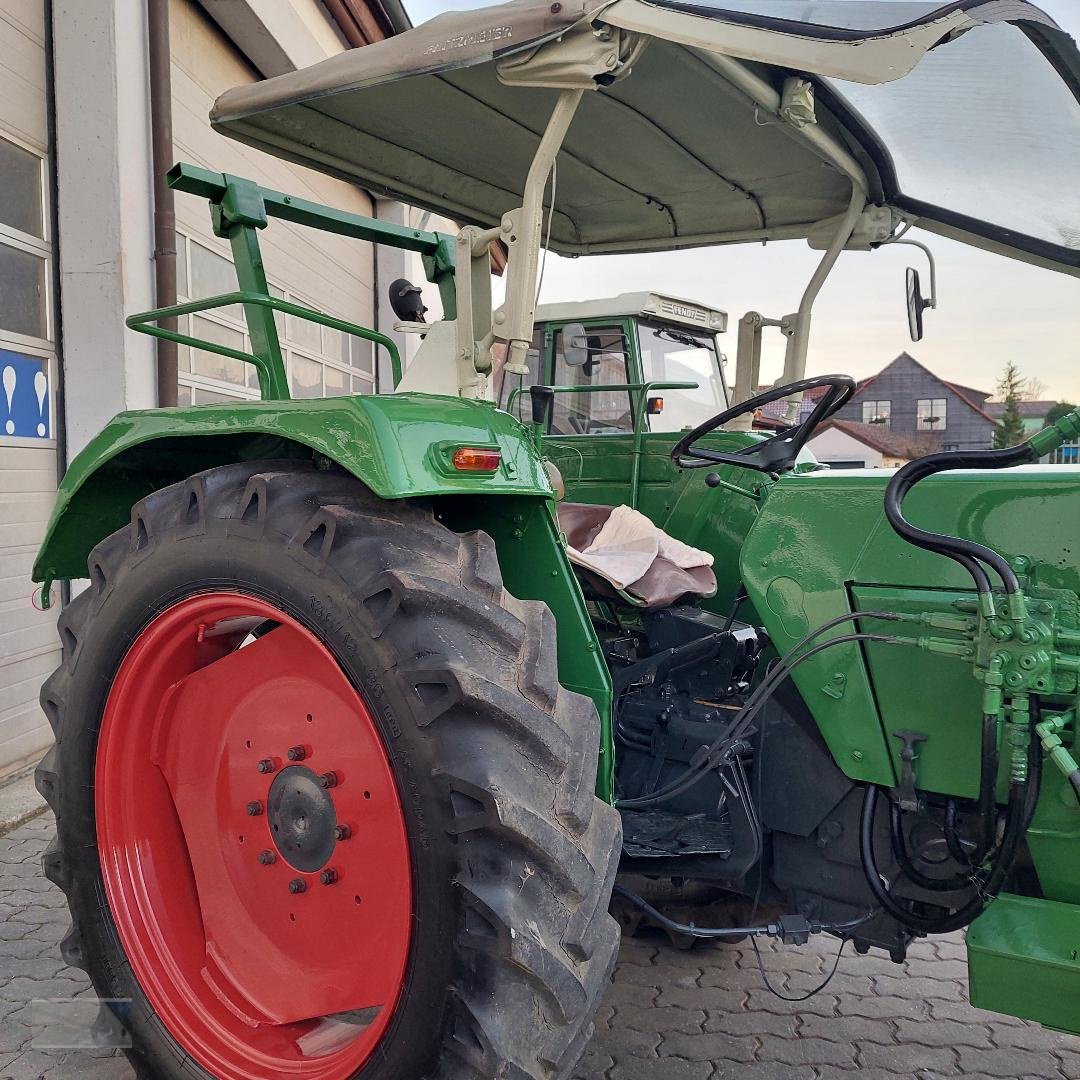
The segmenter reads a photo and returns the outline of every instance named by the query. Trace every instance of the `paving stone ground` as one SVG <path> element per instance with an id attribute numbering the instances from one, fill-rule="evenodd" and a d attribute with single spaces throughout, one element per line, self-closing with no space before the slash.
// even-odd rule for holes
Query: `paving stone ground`
<path id="1" fill-rule="evenodd" d="M 973 1080 L 1080 1080 L 1080 1039 L 1056 1034 L 1017 1020 L 973 1009 L 967 1002 L 963 945 L 958 936 L 917 943 L 901 968 L 879 956 L 843 956 L 837 974 L 824 991 L 803 1002 L 782 1001 L 764 988 L 751 947 L 724 945 L 680 952 L 658 937 L 624 941 L 614 982 L 598 1015 L 595 1035 L 575 1074 L 575 1080 L 882 1080 L 963 1077 Z M 52 833 L 52 817 L 44 813 L 0 838 L 0 1080 L 133 1080 L 125 1059 L 105 1050 L 47 1051 L 32 1047 L 42 1006 L 32 1003 L 49 999 L 93 999 L 84 974 L 63 965 L 57 945 L 69 922 L 62 894 L 40 874 L 40 856 Z M 775 988 L 796 997 L 822 982 L 835 957 L 836 941 L 821 938 L 800 949 L 762 946 L 762 958 Z"/>

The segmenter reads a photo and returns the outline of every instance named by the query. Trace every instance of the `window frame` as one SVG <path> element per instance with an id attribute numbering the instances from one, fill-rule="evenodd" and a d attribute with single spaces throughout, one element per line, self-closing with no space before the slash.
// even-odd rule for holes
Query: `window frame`
<path id="1" fill-rule="evenodd" d="M 288 317 L 275 313 L 282 356 L 291 393 L 293 385 L 294 357 L 334 368 L 346 376 L 348 388 L 343 396 L 378 394 L 378 370 L 374 343 L 363 341 L 361 345 L 369 350 L 371 365 L 370 373 L 325 351 L 325 328 L 315 322 L 306 324 L 318 328 L 320 345 L 318 351 L 290 337 Z M 181 368 L 178 373 L 178 385 L 221 394 L 233 400 L 260 400 L 260 394 L 254 367 L 248 364 L 244 385 L 191 372 L 190 347 L 179 345 L 179 358 L 187 357 L 188 370 Z M 192 278 L 192 243 L 232 263 L 231 253 L 222 245 L 213 244 L 203 236 L 179 227 L 176 231 L 178 260 L 183 259 L 182 276 L 189 293 L 178 296 L 178 301 L 201 299 L 189 294 L 195 291 Z M 239 319 L 223 308 L 199 312 L 198 316 L 244 336 L 241 350 L 251 352 L 249 329 L 242 310 Z M 320 307 L 306 297 L 269 280 L 269 293 L 294 303 L 343 319 L 348 316 Z M 190 330 L 192 316 L 183 316 L 178 322 Z M 342 334 L 350 343 L 350 357 L 358 339 Z M 321 397 L 325 397 L 325 374 L 321 374 Z M 355 389 L 358 382 L 367 388 Z"/>
<path id="2" fill-rule="evenodd" d="M 31 143 L 6 127 L 0 127 L 0 137 L 32 155 L 38 162 L 38 175 L 41 197 L 41 237 L 35 236 L 0 222 L 0 244 L 41 258 L 44 270 L 44 304 L 45 336 L 24 335 L 0 327 L 0 348 L 34 359 L 43 359 L 48 382 L 49 438 L 8 435 L 0 428 L 1 446 L 15 448 L 57 449 L 57 401 L 60 374 L 55 345 L 56 321 L 54 282 L 54 245 L 52 233 L 52 193 L 49 181 L 51 165 L 47 151 Z"/>
<path id="3" fill-rule="evenodd" d="M 716 412 L 710 415 L 715 416 L 731 407 L 732 387 L 728 384 L 725 369 L 726 358 L 721 348 L 714 329 L 667 322 L 658 317 L 651 317 L 638 314 L 626 320 L 632 330 L 634 338 L 636 375 L 634 381 L 644 385 L 650 382 L 679 381 L 666 375 L 658 379 L 648 377 L 645 372 L 645 352 L 641 338 L 644 331 L 654 332 L 664 327 L 677 331 L 681 331 L 692 337 L 696 335 L 704 339 L 699 347 L 704 351 L 712 352 L 716 366 L 723 403 L 716 403 Z M 654 428 L 652 419 L 647 410 L 647 399 L 643 399 L 647 411 L 643 419 L 643 431 L 647 434 L 651 433 L 672 435 L 691 430 L 691 426 L 678 429 Z M 690 392 L 659 390 L 656 395 L 662 397 Z"/>
<path id="4" fill-rule="evenodd" d="M 934 433 L 947 431 L 948 415 L 948 397 L 935 397 L 933 398 L 916 398 L 915 428 L 917 432 L 925 432 Z M 930 416 L 937 416 L 942 422 L 938 425 L 928 425 L 924 422 Z M 925 417 L 921 414 L 923 405 L 928 406 L 928 411 Z M 934 407 L 936 403 L 941 403 L 940 416 Z"/>
<path id="5" fill-rule="evenodd" d="M 861 422 L 869 426 L 891 429 L 891 399 L 867 399 L 860 403 L 862 408 L 861 417 Z M 873 406 L 880 410 L 881 406 L 885 407 L 883 414 L 879 411 L 874 414 L 879 416 L 884 415 L 884 423 L 875 423 L 873 419 L 867 419 L 867 410 L 868 406 Z"/>
<path id="6" fill-rule="evenodd" d="M 545 375 L 545 385 L 555 386 L 560 385 L 555 379 L 556 363 L 556 337 L 567 326 L 580 323 L 586 332 L 618 329 L 623 340 L 627 385 L 640 380 L 640 364 L 632 317 L 620 316 L 577 320 L 554 320 L 542 323 L 544 330 L 544 350 L 541 360 L 542 370 Z M 554 433 L 550 428 L 554 417 L 554 408 L 549 416 L 546 433 L 550 437 L 560 439 L 633 436 L 635 419 L 634 410 L 634 395 L 626 390 L 631 427 L 625 430 L 602 432 Z M 578 395 L 556 395 L 556 400 L 560 397 L 572 397 Z M 582 393 L 583 398 L 590 396 Z"/>

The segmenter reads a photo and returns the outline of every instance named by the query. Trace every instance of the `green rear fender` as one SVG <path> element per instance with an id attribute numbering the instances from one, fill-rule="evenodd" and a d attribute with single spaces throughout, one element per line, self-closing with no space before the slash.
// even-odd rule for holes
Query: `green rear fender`
<path id="1" fill-rule="evenodd" d="M 207 468 L 240 460 L 322 456 L 348 470 L 381 497 L 389 499 L 445 495 L 504 495 L 552 497 L 549 482 L 523 425 L 486 402 L 419 394 L 242 403 L 187 408 L 128 412 L 116 416 L 73 461 L 60 486 L 52 517 L 32 572 L 35 582 L 86 577 L 86 557 L 99 541 L 128 522 L 131 505 L 149 493 Z M 501 450 L 502 464 L 494 473 L 461 473 L 452 466 L 453 450 L 464 445 Z"/>
<path id="2" fill-rule="evenodd" d="M 130 522 L 131 507 L 147 494 L 204 470 L 236 461 L 321 456 L 349 471 L 379 496 L 388 500 L 421 497 L 437 498 L 439 519 L 459 531 L 482 529 L 494 538 L 506 588 L 518 598 L 545 600 L 556 619 L 560 675 L 563 685 L 592 698 L 598 709 L 601 731 L 596 792 L 609 802 L 612 798 L 611 683 L 554 515 L 553 491 L 530 436 L 517 420 L 486 402 L 419 394 L 233 403 L 227 405 L 121 413 L 76 457 L 62 482 L 48 529 L 33 570 L 34 580 L 48 584 L 55 580 L 87 577 L 87 556 L 102 539 Z M 502 463 L 493 473 L 461 473 L 451 463 L 458 447 L 499 449 Z"/>

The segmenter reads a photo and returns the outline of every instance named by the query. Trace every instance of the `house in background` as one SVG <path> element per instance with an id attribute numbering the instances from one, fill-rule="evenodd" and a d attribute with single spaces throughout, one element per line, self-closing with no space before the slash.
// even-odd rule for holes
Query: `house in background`
<path id="1" fill-rule="evenodd" d="M 938 446 L 935 436 L 919 435 L 911 436 L 892 431 L 883 426 L 852 421 L 833 419 L 823 424 L 808 445 L 817 460 L 835 469 L 846 468 L 897 468 L 916 458 L 936 450 Z"/>
<path id="2" fill-rule="evenodd" d="M 991 394 L 942 379 L 904 351 L 878 374 L 860 382 L 853 396 L 833 418 L 905 438 L 914 446 L 923 446 L 922 451 L 986 449 L 992 446 L 997 419 L 990 411 L 987 403 Z"/>

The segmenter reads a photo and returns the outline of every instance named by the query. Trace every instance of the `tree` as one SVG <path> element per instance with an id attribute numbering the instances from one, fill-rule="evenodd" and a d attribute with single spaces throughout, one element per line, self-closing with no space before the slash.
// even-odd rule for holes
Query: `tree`
<path id="1" fill-rule="evenodd" d="M 1009 447 L 1024 441 L 1026 433 L 1019 405 L 1023 398 L 1024 382 L 1018 367 L 1010 361 L 1006 366 L 998 385 L 998 393 L 1005 405 L 1004 411 L 994 435 L 993 446 L 998 449 Z"/>
<path id="2" fill-rule="evenodd" d="M 1046 392 L 1046 385 L 1042 380 L 1035 376 L 1031 376 L 1022 381 L 1021 387 L 1021 400 L 1028 401 L 1037 401 L 1043 399 Z"/>
<path id="3" fill-rule="evenodd" d="M 1061 418 L 1074 410 L 1076 406 L 1070 403 L 1062 401 L 1057 403 L 1050 408 L 1044 418 L 1044 426 L 1051 425 Z"/>

